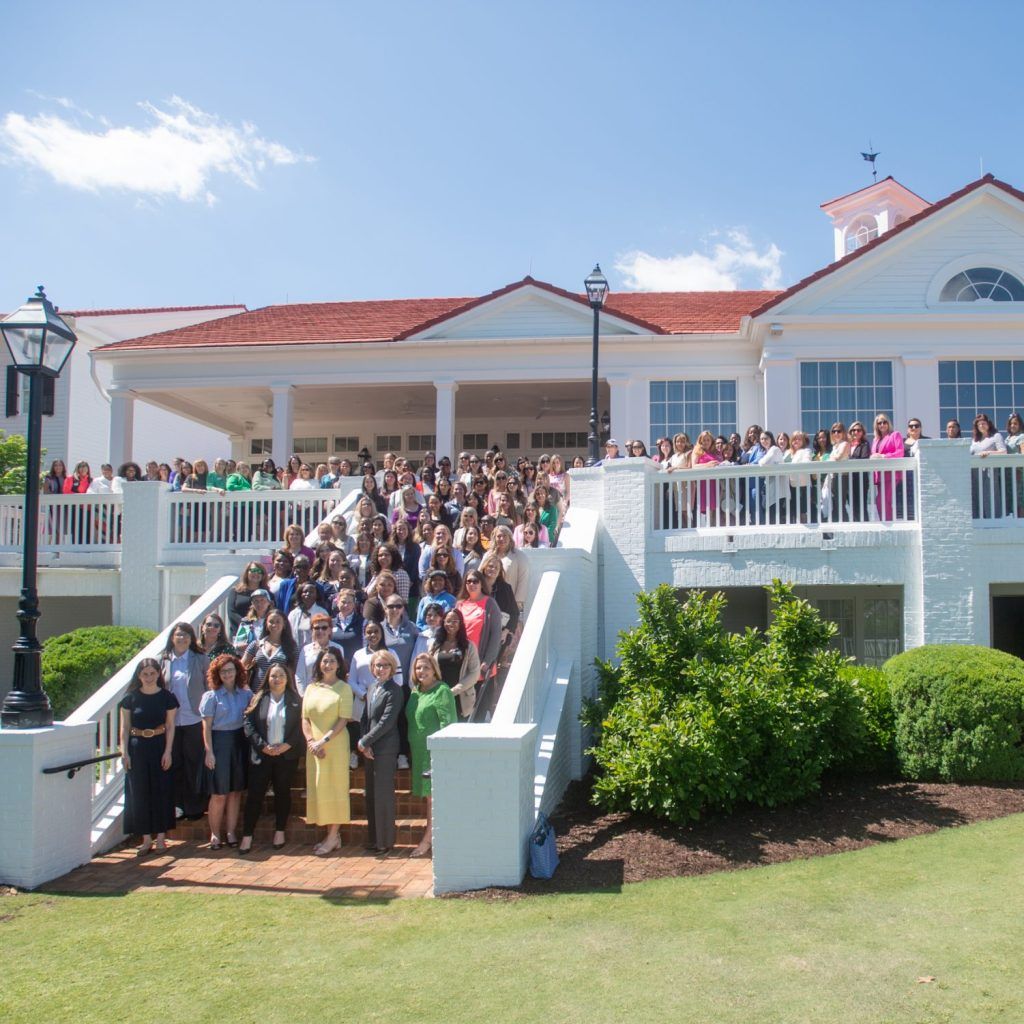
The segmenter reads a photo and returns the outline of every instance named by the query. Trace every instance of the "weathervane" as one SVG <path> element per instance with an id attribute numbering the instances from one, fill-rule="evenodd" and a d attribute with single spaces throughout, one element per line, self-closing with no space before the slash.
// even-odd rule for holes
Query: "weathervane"
<path id="1" fill-rule="evenodd" d="M 877 182 L 877 169 L 875 165 L 876 160 L 879 155 L 879 152 L 872 151 L 872 145 L 869 138 L 869 152 L 860 152 L 863 159 L 871 164 L 873 180 Z"/>

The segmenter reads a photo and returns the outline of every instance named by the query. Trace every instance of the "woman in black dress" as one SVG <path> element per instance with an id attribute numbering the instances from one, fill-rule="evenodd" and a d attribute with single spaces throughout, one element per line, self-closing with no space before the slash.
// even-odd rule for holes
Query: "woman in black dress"
<path id="1" fill-rule="evenodd" d="M 240 623 L 249 613 L 254 592 L 265 587 L 267 576 L 266 569 L 259 562 L 253 561 L 246 566 L 228 600 L 228 626 L 232 636 L 236 635 Z"/>
<path id="2" fill-rule="evenodd" d="M 124 829 L 127 835 L 142 835 L 142 844 L 136 851 L 141 857 L 155 847 L 158 851 L 166 851 L 166 833 L 174 827 L 175 815 L 172 752 L 178 701 L 164 686 L 159 662 L 149 657 L 140 661 L 120 705 L 120 738 L 125 777 Z"/>

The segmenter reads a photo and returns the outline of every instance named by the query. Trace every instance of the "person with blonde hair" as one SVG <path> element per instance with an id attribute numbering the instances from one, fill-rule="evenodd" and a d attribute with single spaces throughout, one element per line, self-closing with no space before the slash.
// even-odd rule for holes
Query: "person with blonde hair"
<path id="1" fill-rule="evenodd" d="M 430 653 L 421 653 L 415 659 L 412 667 L 413 687 L 406 709 L 412 764 L 412 795 L 427 798 L 427 827 L 424 837 L 413 852 L 412 857 L 427 857 L 432 845 L 431 824 L 431 763 L 427 740 L 428 736 L 458 721 L 454 697 L 449 688 L 442 680 L 441 670 L 435 658 Z"/>
<path id="2" fill-rule="evenodd" d="M 373 680 L 367 695 L 362 717 L 362 734 L 357 747 L 365 759 L 365 794 L 368 832 L 366 848 L 386 855 L 396 843 L 396 808 L 395 781 L 400 745 L 399 725 L 404 704 L 403 689 L 394 677 L 400 668 L 398 657 L 389 650 L 377 650 L 371 656 L 369 665 Z"/>

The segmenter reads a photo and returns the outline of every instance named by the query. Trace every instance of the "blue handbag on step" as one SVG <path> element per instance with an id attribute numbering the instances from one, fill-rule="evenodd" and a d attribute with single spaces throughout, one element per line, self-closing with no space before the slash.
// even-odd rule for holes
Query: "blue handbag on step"
<path id="1" fill-rule="evenodd" d="M 536 826 L 530 837 L 529 852 L 529 869 L 532 877 L 540 879 L 551 879 L 559 863 L 559 859 L 556 846 L 555 832 L 546 815 L 542 811 L 538 816 Z"/>

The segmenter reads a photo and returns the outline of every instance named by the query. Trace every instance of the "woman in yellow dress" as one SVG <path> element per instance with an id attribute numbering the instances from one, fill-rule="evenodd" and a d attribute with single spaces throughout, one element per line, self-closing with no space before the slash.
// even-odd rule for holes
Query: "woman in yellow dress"
<path id="1" fill-rule="evenodd" d="M 350 751 L 347 724 L 352 719 L 353 693 L 347 682 L 343 654 L 338 647 L 332 646 L 320 654 L 313 669 L 312 679 L 303 696 L 302 727 L 307 743 L 306 765 L 307 783 L 307 806 L 306 819 L 308 823 L 328 826 L 325 839 L 314 847 L 314 853 L 319 856 L 329 854 L 341 846 L 339 826 L 350 821 L 349 768 Z"/>

